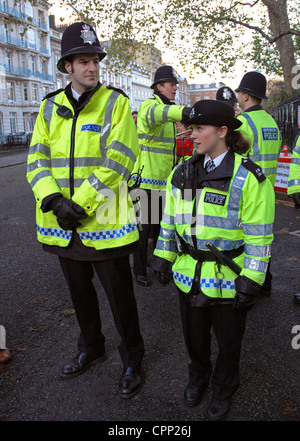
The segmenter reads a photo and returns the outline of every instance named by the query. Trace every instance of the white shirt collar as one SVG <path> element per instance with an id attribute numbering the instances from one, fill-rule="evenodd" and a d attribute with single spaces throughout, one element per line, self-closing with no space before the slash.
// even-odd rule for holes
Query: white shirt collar
<path id="1" fill-rule="evenodd" d="M 71 85 L 72 96 L 73 94 L 74 99 L 76 99 L 78 101 L 81 95 L 76 92 Z"/>
<path id="2" fill-rule="evenodd" d="M 228 151 L 227 149 L 227 151 L 213 159 L 215 166 L 218 167 L 221 163 L 226 155 Z M 205 166 L 208 161 L 212 159 L 206 152 L 204 160 L 203 167 L 205 167 Z"/>

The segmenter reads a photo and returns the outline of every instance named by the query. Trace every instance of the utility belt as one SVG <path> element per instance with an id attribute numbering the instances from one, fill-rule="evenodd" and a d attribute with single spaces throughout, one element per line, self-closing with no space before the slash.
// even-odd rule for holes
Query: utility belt
<path id="1" fill-rule="evenodd" d="M 203 262 L 207 261 L 218 262 L 219 260 L 216 255 L 209 251 L 198 250 L 194 247 L 185 242 L 176 232 L 173 242 L 174 251 L 179 255 L 186 254 L 190 255 L 191 257 L 199 262 Z M 237 249 L 230 250 L 226 251 L 222 251 L 222 254 L 226 256 L 230 259 L 233 259 L 241 255 L 244 251 L 244 247 L 243 245 Z"/>

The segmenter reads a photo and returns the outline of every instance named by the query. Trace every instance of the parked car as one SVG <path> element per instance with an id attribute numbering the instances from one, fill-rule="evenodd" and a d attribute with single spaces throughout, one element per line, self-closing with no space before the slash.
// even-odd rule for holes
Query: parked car
<path id="1" fill-rule="evenodd" d="M 25 131 L 21 132 L 17 132 L 12 134 L 4 134 L 0 135 L 0 144 L 3 145 L 30 145 L 32 135 L 33 131 Z"/>

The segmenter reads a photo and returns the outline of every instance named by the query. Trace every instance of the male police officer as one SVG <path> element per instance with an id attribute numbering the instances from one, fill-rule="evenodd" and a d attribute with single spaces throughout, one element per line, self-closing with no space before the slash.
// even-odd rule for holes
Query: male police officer
<path id="1" fill-rule="evenodd" d="M 172 66 L 165 65 L 158 68 L 155 74 L 154 81 L 151 87 L 154 91 L 153 97 L 143 102 L 139 109 L 137 125 L 140 153 L 134 169 L 135 173 L 142 170 L 140 188 L 146 190 L 147 200 L 141 198 L 142 229 L 141 234 L 141 249 L 134 254 L 134 272 L 138 283 L 143 286 L 149 286 L 150 282 L 147 276 L 147 246 L 151 223 L 154 250 L 160 228 L 160 222 L 162 215 L 162 200 L 167 180 L 176 161 L 176 128 L 174 123 L 181 120 L 189 115 L 189 109 L 184 106 L 178 106 L 173 103 L 177 91 L 178 77 Z"/>
<path id="2" fill-rule="evenodd" d="M 70 74 L 71 83 L 63 90 L 47 95 L 40 108 L 33 135 L 29 153 L 27 177 L 36 198 L 37 237 L 44 250 L 57 255 L 70 290 L 81 332 L 78 342 L 78 353 L 71 362 L 63 367 L 62 376 L 68 378 L 81 374 L 89 367 L 106 359 L 105 338 L 102 332 L 97 294 L 92 281 L 94 269 L 98 275 L 107 294 L 117 329 L 121 337 L 119 349 L 124 369 L 119 386 L 121 398 L 131 398 L 141 387 L 140 369 L 144 351 L 144 343 L 140 332 L 138 314 L 133 288 L 129 257 L 138 242 L 139 235 L 126 182 L 132 171 L 138 150 L 138 139 L 135 125 L 131 114 L 128 97 L 99 83 L 99 61 L 105 57 L 94 29 L 85 22 L 71 24 L 64 32 L 61 43 L 62 54 L 58 64 L 59 71 Z M 126 214 L 119 213 L 121 204 L 125 209 Z"/>
<path id="3" fill-rule="evenodd" d="M 236 117 L 243 123 L 240 129 L 243 135 L 250 142 L 249 158 L 261 167 L 265 175 L 271 182 L 274 187 L 275 182 L 277 167 L 281 144 L 281 138 L 279 129 L 273 117 L 261 108 L 261 100 L 268 100 L 266 93 L 266 87 L 267 85 L 265 76 L 256 71 L 245 73 L 238 88 L 236 89 L 239 106 L 244 112 Z M 271 282 L 272 276 L 268 267 L 266 279 L 261 292 L 264 295 L 271 295 Z"/>

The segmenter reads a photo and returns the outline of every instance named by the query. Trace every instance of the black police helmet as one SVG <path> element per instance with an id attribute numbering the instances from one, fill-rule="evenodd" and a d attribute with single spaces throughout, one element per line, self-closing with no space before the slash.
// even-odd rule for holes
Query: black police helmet
<path id="1" fill-rule="evenodd" d="M 216 100 L 220 101 L 224 101 L 229 103 L 229 104 L 233 105 L 238 102 L 237 98 L 235 94 L 231 88 L 227 86 L 221 86 L 218 90 L 216 94 Z"/>
<path id="2" fill-rule="evenodd" d="M 235 117 L 235 113 L 233 107 L 225 101 L 211 100 L 202 100 L 196 102 L 193 106 L 191 110 L 189 118 L 186 122 L 186 124 L 199 124 L 217 126 L 217 127 L 226 126 L 230 128 L 235 129 L 239 128 L 243 124 Z"/>
<path id="3" fill-rule="evenodd" d="M 65 59 L 69 56 L 74 54 L 89 53 L 95 53 L 99 54 L 99 62 L 106 56 L 106 54 L 100 44 L 94 29 L 88 24 L 84 22 L 76 22 L 71 25 L 67 27 L 63 34 L 61 42 L 61 57 L 58 62 L 57 65 L 58 70 L 64 73 L 67 73 L 64 63 Z"/>
<path id="4" fill-rule="evenodd" d="M 239 86 L 236 90 L 236 92 L 241 91 L 260 99 L 267 100 L 269 98 L 265 95 L 266 91 L 267 84 L 265 76 L 259 72 L 253 71 L 245 74 L 242 79 Z"/>
<path id="5" fill-rule="evenodd" d="M 152 90 L 156 84 L 166 82 L 173 82 L 177 84 L 179 83 L 178 79 L 178 75 L 172 67 L 173 66 L 164 65 L 160 67 L 159 67 L 156 72 L 154 77 L 154 81 L 151 86 Z"/>

